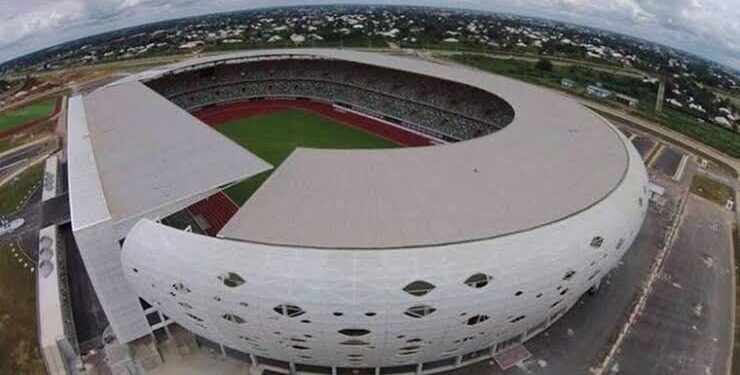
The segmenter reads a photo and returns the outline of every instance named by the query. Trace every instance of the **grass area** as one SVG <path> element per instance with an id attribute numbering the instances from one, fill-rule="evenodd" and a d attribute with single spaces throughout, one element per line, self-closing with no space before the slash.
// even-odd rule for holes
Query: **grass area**
<path id="1" fill-rule="evenodd" d="M 565 66 L 554 65 L 551 71 L 537 70 L 534 62 L 511 59 L 500 59 L 470 54 L 449 55 L 450 60 L 502 75 L 564 91 L 606 104 L 614 105 L 615 103 L 596 99 L 585 94 L 585 86 L 598 82 L 602 82 L 605 88 L 639 99 L 640 103 L 636 109 L 630 112 L 647 120 L 659 123 L 666 127 L 686 135 L 736 158 L 740 157 L 740 134 L 724 128 L 710 124 L 703 124 L 690 117 L 669 108 L 665 108 L 664 113 L 658 117 L 652 112 L 657 90 L 653 85 L 644 83 L 639 79 L 630 77 L 620 76 L 607 72 L 577 65 Z M 577 89 L 566 89 L 560 85 L 561 78 L 569 78 L 577 84 Z"/>
<path id="2" fill-rule="evenodd" d="M 586 86 L 598 82 L 602 83 L 605 88 L 639 99 L 640 105 L 646 108 L 651 107 L 655 101 L 656 89 L 652 84 L 643 83 L 641 79 L 633 76 L 618 75 L 614 72 L 601 69 L 596 69 L 584 64 L 571 63 L 567 64 L 554 64 L 551 70 L 541 70 L 536 68 L 536 59 L 529 61 L 520 59 L 494 58 L 481 55 L 469 54 L 460 54 L 448 56 L 453 61 L 521 80 L 562 90 L 561 79 L 566 78 L 573 80 L 578 88 L 570 91 L 577 94 L 584 94 Z"/>
<path id="3" fill-rule="evenodd" d="M 29 192 L 41 183 L 41 179 L 43 174 L 43 163 L 39 163 L 25 171 L 8 183 L 0 186 L 0 216 L 7 215 L 16 211 L 18 206 L 27 200 Z"/>
<path id="4" fill-rule="evenodd" d="M 734 339 L 731 368 L 730 374 L 740 374 L 740 322 L 737 321 L 740 319 L 740 272 L 739 274 L 736 267 L 740 264 L 740 234 L 738 231 L 738 226 L 737 222 L 733 228 L 733 238 L 735 270 L 735 314 L 734 335 Z"/>
<path id="5" fill-rule="evenodd" d="M 0 374 L 45 374 L 44 366 L 39 356 L 37 346 L 35 299 L 35 273 L 22 264 L 27 262 L 18 244 L 14 243 L 9 245 L 0 247 Z"/>
<path id="6" fill-rule="evenodd" d="M 706 176 L 700 174 L 696 174 L 693 179 L 690 189 L 691 192 L 707 199 L 723 206 L 724 206 L 728 199 L 732 198 L 734 201 L 734 190 L 729 187 Z"/>
<path id="7" fill-rule="evenodd" d="M 14 147 L 13 145 L 13 141 L 9 138 L 3 138 L 1 139 L 0 140 L 0 153 L 1 153 L 10 149 Z"/>
<path id="8" fill-rule="evenodd" d="M 703 86 L 722 98 L 730 99 L 730 102 L 736 106 L 740 107 L 740 93 L 737 89 L 733 92 L 727 91 L 714 87 L 708 86 Z"/>
<path id="9" fill-rule="evenodd" d="M 220 132 L 276 167 L 286 159 L 295 148 L 302 147 L 331 149 L 344 148 L 387 148 L 400 147 L 396 143 L 372 134 L 306 111 L 295 109 L 286 110 L 228 122 L 217 127 Z M 270 175 L 272 171 L 268 171 L 250 178 L 226 190 L 226 192 L 237 204 L 242 205 Z"/>
<path id="10" fill-rule="evenodd" d="M 54 134 L 54 129 L 56 125 L 56 121 L 45 121 L 21 132 L 4 138 L 0 138 L 0 153 L 36 140 L 45 136 Z"/>
<path id="11" fill-rule="evenodd" d="M 677 131 L 726 153 L 736 158 L 740 158 L 740 134 L 711 124 L 701 124 L 677 111 L 666 109 L 659 118 L 664 126 Z M 646 116 L 647 119 L 655 121 L 655 117 L 650 116 Z"/>
<path id="12" fill-rule="evenodd" d="M 49 115 L 53 112 L 56 100 L 56 97 L 51 97 L 30 104 L 26 106 L 5 112 L 0 115 L 0 131 L 4 131 L 31 121 L 37 120 Z"/>

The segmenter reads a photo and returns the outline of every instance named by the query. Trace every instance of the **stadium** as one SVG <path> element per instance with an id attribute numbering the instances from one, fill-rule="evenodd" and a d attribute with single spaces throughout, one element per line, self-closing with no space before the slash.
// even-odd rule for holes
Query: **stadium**
<path id="1" fill-rule="evenodd" d="M 72 227 L 85 267 L 116 339 L 127 344 L 174 324 L 194 334 L 199 343 L 272 370 L 286 373 L 363 374 L 436 373 L 508 352 L 548 328 L 616 266 L 639 232 L 647 210 L 647 173 L 638 152 L 611 123 L 569 99 L 540 88 L 471 69 L 394 56 L 345 50 L 304 49 L 253 51 L 204 57 L 136 74 L 70 100 L 68 112 L 68 174 Z"/>

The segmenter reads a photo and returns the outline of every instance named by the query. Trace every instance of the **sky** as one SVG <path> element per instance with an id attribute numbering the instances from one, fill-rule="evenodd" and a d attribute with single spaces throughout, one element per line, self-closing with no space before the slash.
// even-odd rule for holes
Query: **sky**
<path id="1" fill-rule="evenodd" d="M 482 0 L 453 0 L 449 1 L 421 0 L 327 0 L 300 1 L 290 0 L 0 0 L 0 62 L 63 42 L 103 32 L 150 22 L 195 15 L 271 6 L 309 4 L 379 4 L 395 4 L 445 6 L 504 12 L 540 17 L 591 26 L 635 36 L 688 51 L 740 70 L 740 0 Z"/>

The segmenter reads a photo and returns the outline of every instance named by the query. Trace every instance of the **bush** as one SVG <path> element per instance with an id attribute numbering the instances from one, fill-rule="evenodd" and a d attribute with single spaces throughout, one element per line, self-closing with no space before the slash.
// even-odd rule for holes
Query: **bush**
<path id="1" fill-rule="evenodd" d="M 546 59 L 539 59 L 535 65 L 535 68 L 542 71 L 552 71 L 553 67 L 553 63 L 550 60 Z"/>

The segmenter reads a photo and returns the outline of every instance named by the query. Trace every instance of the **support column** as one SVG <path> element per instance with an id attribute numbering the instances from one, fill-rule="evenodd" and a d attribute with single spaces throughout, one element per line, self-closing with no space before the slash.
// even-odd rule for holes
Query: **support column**
<path id="1" fill-rule="evenodd" d="M 455 366 L 458 367 L 462 364 L 462 355 L 460 355 L 456 357 L 455 362 Z"/>
<path id="2" fill-rule="evenodd" d="M 422 373 L 423 369 L 423 365 L 422 363 L 418 363 L 416 369 L 416 375 L 420 375 Z"/>
<path id="3" fill-rule="evenodd" d="M 249 356 L 251 363 L 251 370 L 255 372 L 255 373 L 257 372 L 258 362 L 257 358 L 254 354 L 250 353 L 249 352 Z"/>
<path id="4" fill-rule="evenodd" d="M 165 318 L 161 311 L 157 310 L 157 313 L 161 323 L 163 324 L 163 328 L 164 328 L 167 335 L 168 340 L 171 340 L 172 338 L 168 325 L 165 321 Z"/>
<path id="5" fill-rule="evenodd" d="M 375 367 L 375 375 L 380 375 L 380 367 Z"/>
<path id="6" fill-rule="evenodd" d="M 219 345 L 222 357 L 226 357 L 226 354 L 225 349 L 223 345 L 219 343 Z"/>
<path id="7" fill-rule="evenodd" d="M 289 371 L 290 375 L 295 375 L 296 373 L 296 368 L 295 363 L 291 362 L 289 362 Z"/>
<path id="8" fill-rule="evenodd" d="M 331 369 L 332 375 L 337 375 L 337 371 L 336 367 L 332 367 Z"/>
<path id="9" fill-rule="evenodd" d="M 172 340 L 172 336 L 171 332 L 169 328 L 169 324 L 165 324 L 164 327 L 166 333 L 168 338 L 168 340 Z"/>

